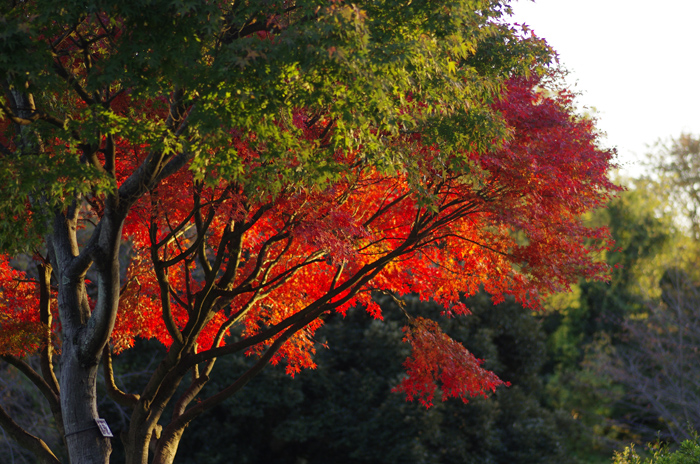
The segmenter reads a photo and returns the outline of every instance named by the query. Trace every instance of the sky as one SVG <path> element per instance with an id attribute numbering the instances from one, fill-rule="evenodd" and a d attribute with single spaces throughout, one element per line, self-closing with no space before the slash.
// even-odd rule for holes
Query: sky
<path id="1" fill-rule="evenodd" d="M 598 128 L 607 134 L 602 145 L 617 148 L 622 173 L 631 176 L 643 174 L 644 168 L 640 162 L 657 141 L 677 137 L 682 132 L 700 135 L 700 0 L 536 0 L 519 0 L 512 3 L 514 14 L 510 22 L 525 23 L 558 52 L 560 62 L 571 72 L 567 80 L 569 87 L 582 94 L 578 100 L 581 107 L 597 110 Z"/>

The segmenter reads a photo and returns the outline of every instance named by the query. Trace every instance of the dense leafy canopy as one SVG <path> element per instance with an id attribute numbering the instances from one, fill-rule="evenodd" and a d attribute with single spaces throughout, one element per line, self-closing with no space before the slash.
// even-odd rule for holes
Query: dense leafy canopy
<path id="1" fill-rule="evenodd" d="M 33 100 L 26 109 L 7 96 L 2 108 L 7 120 L 30 125 L 44 147 L 32 156 L 8 157 L 3 165 L 3 235 L 6 247 L 18 245 L 10 240 L 25 236 L 30 212 L 20 207 L 27 196 L 41 192 L 48 207 L 66 203 L 76 195 L 99 194 L 114 188 L 114 167 L 100 162 L 100 153 L 121 142 L 159 153 L 170 172 L 187 160 L 197 180 L 225 177 L 243 184 L 247 192 L 278 193 L 292 183 L 310 184 L 339 178 L 345 165 L 329 156 L 338 150 L 357 151 L 357 156 L 386 173 L 415 169 L 415 156 L 386 139 L 402 132 L 419 131 L 445 155 L 473 145 L 484 151 L 505 129 L 489 105 L 498 98 L 508 72 L 526 70 L 546 60 L 547 49 L 537 39 L 522 40 L 517 30 L 497 20 L 506 6 L 490 0 L 453 1 L 436 9 L 431 2 L 346 4 L 338 2 L 230 2 L 188 3 L 164 1 L 122 2 L 22 2 L 4 12 L 1 67 L 11 92 L 27 92 Z M 313 124 L 317 136 L 305 138 L 297 121 L 300 109 Z M 246 162 L 235 139 L 249 146 L 259 159 L 254 165 Z M 25 148 L 7 145 L 7 152 L 32 151 L 27 140 Z M 80 154 L 84 157 L 53 155 L 55 151 Z M 34 170 L 37 165 L 48 167 L 38 176 Z M 464 159 L 456 155 L 451 164 Z"/>
<path id="2" fill-rule="evenodd" d="M 451 316 L 469 313 L 459 298 L 485 289 L 497 303 L 509 295 L 527 306 L 538 306 L 542 295 L 567 289 L 579 276 L 601 280 L 608 275 L 599 253 L 607 246 L 607 231 L 585 226 L 582 214 L 605 204 L 618 188 L 607 179 L 613 154 L 598 147 L 592 122 L 574 116 L 569 92 L 552 90 L 548 48 L 542 41 L 500 20 L 508 4 L 486 0 L 454 1 L 437 7 L 431 2 L 209 2 L 53 2 L 41 0 L 5 5 L 0 45 L 5 94 L 0 100 L 3 122 L 0 200 L 0 245 L 8 254 L 2 259 L 2 357 L 32 373 L 67 432 L 96 417 L 94 374 L 103 352 L 110 394 L 133 411 L 127 442 L 127 462 L 147 462 L 151 437 L 157 437 L 153 462 L 172 462 L 183 429 L 197 416 L 239 390 L 268 363 L 284 362 L 290 375 L 313 365 L 314 335 L 325 315 L 362 304 L 378 319 L 383 316 L 370 294 L 416 294 L 433 299 Z M 503 383 L 430 320 L 407 314 L 406 340 L 414 350 L 406 363 L 408 376 L 398 388 L 428 404 L 441 386 L 444 398 L 482 395 Z M 170 349 L 141 395 L 126 395 L 112 384 L 110 355 L 131 347 L 137 337 L 157 339 Z M 217 357 L 239 352 L 255 355 L 251 368 L 221 392 L 190 405 L 207 382 Z M 72 461 L 91 462 L 110 453 L 104 439 L 65 433 Z M 10 256 L 24 249 L 34 256 L 38 271 L 17 272 L 9 267 Z M 18 358 L 32 351 L 42 354 L 42 373 L 36 373 Z M 30 446 L 38 444 L 2 416 L 3 426 Z M 163 408 L 173 400 L 177 406 L 169 423 L 159 426 Z M 61 349 L 60 381 L 53 374 L 52 349 Z M 193 371 L 188 389 L 176 400 L 177 386 Z M 50 451 L 41 451 L 44 461 L 56 459 Z"/>
<path id="3" fill-rule="evenodd" d="M 603 203 L 612 187 L 605 177 L 609 157 L 595 147 L 588 122 L 571 120 L 564 102 L 539 96 L 534 81 L 513 80 L 498 108 L 515 132 L 516 141 L 491 154 L 470 153 L 472 170 L 467 175 L 429 166 L 441 153 L 435 146 L 423 146 L 420 134 L 408 135 L 417 162 L 424 165 L 418 193 L 412 189 L 409 174 L 386 176 L 343 151 L 336 156 L 348 164 L 344 177 L 323 189 L 288 186 L 282 195 L 268 195 L 254 203 L 238 182 L 223 181 L 212 187 L 196 181 L 192 170 L 179 170 L 142 197 L 126 219 L 122 236 L 130 244 L 129 265 L 120 296 L 120 313 L 111 340 L 117 353 L 132 344 L 135 336 L 159 338 L 168 347 L 195 314 L 201 313 L 199 349 L 216 348 L 231 325 L 241 320 L 248 336 L 257 336 L 263 327 L 276 326 L 322 301 L 325 309 L 343 311 L 360 302 L 381 317 L 367 290 L 423 294 L 446 306 L 448 312 L 463 313 L 467 310 L 457 301 L 461 292 L 473 293 L 483 286 L 498 301 L 509 292 L 525 304 L 538 305 L 538 294 L 564 290 L 577 275 L 604 276 L 604 266 L 594 262 L 584 238 L 604 238 L 600 231 L 584 227 L 579 217 L 584 212 Z M 316 321 L 279 350 L 291 373 L 314 365 L 307 353 L 313 349 L 310 336 L 318 325 Z M 8 288 L 8 310 L 19 311 L 12 319 L 39 322 L 36 312 L 29 310 L 34 296 L 27 281 Z M 147 155 L 145 148 L 123 145 L 124 161 L 116 166 L 116 183 L 121 186 Z M 89 221 L 99 221 L 105 199 L 89 197 L 81 212 L 90 230 Z M 252 166 L 258 166 L 257 154 L 239 139 L 233 141 Z M 5 352 L 20 355 L 28 344 L 3 343 Z M 439 330 L 430 322 L 415 321 L 419 334 Z M 205 310 L 198 307 L 207 293 L 218 299 Z M 301 129 L 311 132 L 305 125 L 305 113 L 295 115 Z M 565 131 L 579 131 L 575 139 L 562 139 Z M 19 337 L 16 329 L 2 331 L 6 337 Z M 88 283 L 88 296 L 92 300 L 94 284 Z M 27 302 L 9 301 L 23 295 Z M 449 340 L 440 346 L 449 353 Z M 257 352 L 266 345 L 250 345 Z M 438 354 L 437 345 L 427 350 Z M 384 264 L 398 257 L 389 267 Z"/>

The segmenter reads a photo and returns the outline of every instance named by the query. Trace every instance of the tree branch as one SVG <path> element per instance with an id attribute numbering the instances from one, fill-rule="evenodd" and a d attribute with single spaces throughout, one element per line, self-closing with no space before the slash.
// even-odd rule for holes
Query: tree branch
<path id="1" fill-rule="evenodd" d="M 47 263 L 38 264 L 40 296 L 40 320 L 44 328 L 43 340 L 40 355 L 41 370 L 43 378 L 47 383 L 56 396 L 60 394 L 60 388 L 53 367 L 53 351 L 52 328 L 52 315 L 50 305 L 50 281 L 52 270 L 51 265 Z"/>
<path id="2" fill-rule="evenodd" d="M 61 128 L 65 128 L 66 121 L 62 120 L 44 112 L 35 110 L 31 111 L 29 117 L 22 117 L 15 115 L 15 114 L 10 107 L 0 100 L 0 107 L 12 122 L 19 125 L 29 125 L 39 120 L 43 120 L 56 127 Z"/>
<path id="3" fill-rule="evenodd" d="M 96 102 L 80 84 L 77 78 L 71 73 L 61 64 L 60 60 L 54 60 L 54 70 L 58 76 L 59 76 L 70 86 L 71 86 L 84 102 L 88 105 L 92 105 L 96 103 Z M 57 52 L 55 49 L 54 51 L 56 54 Z"/>
<path id="4" fill-rule="evenodd" d="M 221 347 L 213 347 L 203 352 L 191 355 L 182 363 L 181 370 L 211 359 L 240 351 L 273 338 L 291 326 L 306 318 L 311 314 L 320 314 L 329 309 L 339 306 L 352 298 L 362 287 L 379 273 L 387 264 L 405 253 L 412 251 L 411 246 L 422 238 L 419 234 L 412 234 L 406 241 L 390 252 L 371 263 L 366 264 L 345 282 L 292 316 L 258 333 L 243 340 Z M 330 300 L 347 291 L 347 295 L 329 305 Z"/>
<path id="5" fill-rule="evenodd" d="M 61 464 L 61 463 L 45 442 L 39 438 L 29 433 L 25 430 L 10 417 L 2 406 L 0 406 L 0 424 L 7 433 L 21 446 L 29 451 L 43 464 Z"/>
<path id="6" fill-rule="evenodd" d="M 15 367 L 37 387 L 49 404 L 51 411 L 60 410 L 60 401 L 58 395 L 47 382 L 43 379 L 41 375 L 34 370 L 31 366 L 22 360 L 14 356 L 8 355 L 0 355 L 0 358 Z"/>
<path id="7" fill-rule="evenodd" d="M 139 395 L 135 394 L 129 394 L 124 392 L 117 387 L 115 382 L 113 368 L 111 352 L 108 345 L 104 347 L 102 360 L 105 382 L 107 392 L 110 397 L 121 406 L 133 408 L 138 403 Z"/>
<path id="8" fill-rule="evenodd" d="M 290 326 L 280 337 L 275 340 L 258 361 L 231 385 L 220 392 L 200 402 L 180 415 L 175 419 L 163 430 L 161 437 L 166 437 L 177 432 L 185 427 L 195 418 L 203 412 L 217 405 L 237 392 L 265 368 L 274 355 L 284 344 L 292 336 L 319 316 L 312 312 L 305 318 Z"/>

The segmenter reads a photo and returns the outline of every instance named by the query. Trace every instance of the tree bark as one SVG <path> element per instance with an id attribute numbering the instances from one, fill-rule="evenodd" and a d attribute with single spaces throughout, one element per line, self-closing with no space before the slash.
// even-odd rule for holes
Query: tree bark
<path id="1" fill-rule="evenodd" d="M 62 348 L 60 378 L 60 398 L 66 444 L 71 464 L 108 464 L 112 448 L 110 439 L 102 436 L 95 420 L 99 418 L 97 407 L 96 381 L 102 352 L 109 338 L 116 316 L 119 287 L 119 266 L 118 257 L 121 222 L 102 219 L 89 243 L 80 251 L 76 235 L 78 208 L 74 206 L 66 211 L 57 214 L 50 240 L 53 267 L 57 270 L 58 291 L 58 306 L 62 324 Z M 93 262 L 97 268 L 99 296 L 91 309 L 85 286 L 85 273 Z"/>
<path id="2" fill-rule="evenodd" d="M 98 364 L 85 366 L 80 363 L 76 352 L 78 347 L 71 341 L 65 339 L 63 347 L 61 377 L 61 402 L 65 432 L 65 439 L 69 454 L 71 464 L 108 464 L 112 448 L 110 439 L 103 437 L 95 421 L 99 416 L 97 410 L 96 383 Z"/>

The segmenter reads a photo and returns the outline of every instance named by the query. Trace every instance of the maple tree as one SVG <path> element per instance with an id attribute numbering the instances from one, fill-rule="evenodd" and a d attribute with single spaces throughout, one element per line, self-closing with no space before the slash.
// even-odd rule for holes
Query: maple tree
<path id="1" fill-rule="evenodd" d="M 575 117 L 567 91 L 544 92 L 551 52 L 541 40 L 501 20 L 509 3 L 489 0 L 458 0 L 437 9 L 431 2 L 242 2 L 65 2 L 33 1 L 5 4 L 0 43 L 3 80 L 0 207 L 0 245 L 6 253 L 1 262 L 0 337 L 2 358 L 29 377 L 49 402 L 72 463 L 108 462 L 111 444 L 97 429 L 96 377 L 101 363 L 109 396 L 132 411 L 129 429 L 122 437 L 128 463 L 173 463 L 180 437 L 194 418 L 238 391 L 268 364 L 283 363 L 290 374 L 313 366 L 314 335 L 327 313 L 361 305 L 378 318 L 382 317 L 371 293 L 414 294 L 437 301 L 451 316 L 469 313 L 458 299 L 484 288 L 498 302 L 508 295 L 534 308 L 543 294 L 565 290 L 577 277 L 605 278 L 607 270 L 597 255 L 608 239 L 605 230 L 587 228 L 580 216 L 606 202 L 617 189 L 607 178 L 613 153 L 598 148 L 592 122 Z M 395 388 L 429 406 L 437 387 L 447 397 L 466 398 L 491 392 L 503 382 L 430 320 L 407 315 L 406 341 L 412 345 L 405 379 Z M 169 349 L 141 393 L 122 392 L 114 382 L 111 357 L 130 347 L 136 337 L 156 338 Z M 218 357 L 243 352 L 252 358 L 249 370 L 217 394 L 198 398 Z M 0 425 L 43 463 L 60 461 L 40 438 L 29 434 L 0 408 Z M 20 251 L 33 255 L 37 270 L 21 272 L 8 264 Z M 42 361 L 38 373 L 21 357 L 37 353 Z M 170 404 L 173 417 L 162 416 Z"/>

